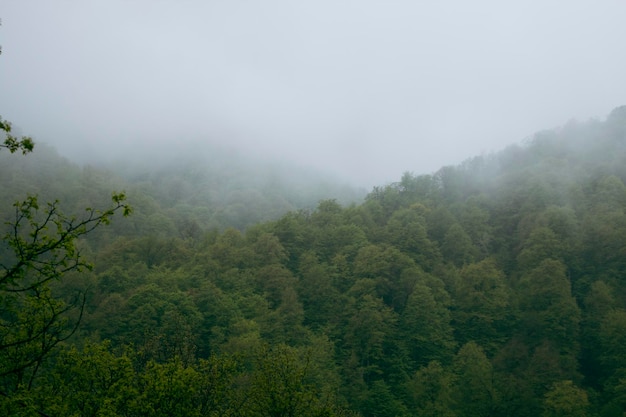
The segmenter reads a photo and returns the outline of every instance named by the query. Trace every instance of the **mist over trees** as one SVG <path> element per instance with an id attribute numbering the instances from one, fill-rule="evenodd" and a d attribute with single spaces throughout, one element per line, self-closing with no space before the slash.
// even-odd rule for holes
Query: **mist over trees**
<path id="1" fill-rule="evenodd" d="M 77 239 L 77 247 L 94 262 L 93 270 L 69 271 L 49 284 L 49 302 L 69 302 L 77 292 L 85 294 L 82 320 L 76 331 L 46 352 L 28 384 L 0 373 L 0 409 L 3 415 L 358 416 L 622 416 L 625 411 L 626 331 L 626 107 L 618 107 L 604 121 L 572 122 L 560 128 L 541 132 L 520 144 L 424 175 L 405 173 L 397 182 L 373 188 L 362 201 L 357 191 L 330 183 L 309 191 L 278 173 L 271 181 L 260 175 L 211 160 L 184 161 L 146 171 L 142 166 L 119 165 L 107 168 L 75 165 L 43 146 L 27 156 L 0 151 L 1 201 L 10 202 L 37 193 L 42 200 L 59 200 L 67 213 L 82 213 L 85 207 L 105 207 L 112 190 L 123 190 L 135 213 Z M 3 326 L 16 315 L 28 323 L 25 306 L 4 297 L 0 314 Z M 13 246 L 8 235 L 3 241 L 2 260 Z M 10 340 L 0 332 L 0 355 Z M 11 222 L 11 211 L 2 209 L 2 219 Z"/>

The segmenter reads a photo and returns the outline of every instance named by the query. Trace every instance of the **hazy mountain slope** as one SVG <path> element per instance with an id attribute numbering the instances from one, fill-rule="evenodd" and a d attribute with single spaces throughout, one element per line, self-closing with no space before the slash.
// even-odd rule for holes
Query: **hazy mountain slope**
<path id="1" fill-rule="evenodd" d="M 118 170 L 134 188 L 137 211 L 128 222 L 117 222 L 104 234 L 90 236 L 96 266 L 93 273 L 70 277 L 53 288 L 58 297 L 70 298 L 79 289 L 88 294 L 80 333 L 40 370 L 39 380 L 28 389 L 17 385 L 14 391 L 42 409 L 79 413 L 86 402 L 115 414 L 141 415 L 141 410 L 181 406 L 169 415 L 227 415 L 258 416 L 270 408 L 278 415 L 378 416 L 587 415 L 620 416 L 626 411 L 623 383 L 626 372 L 626 184 L 626 107 L 615 109 L 606 120 L 574 124 L 538 134 L 522 144 L 425 175 L 404 174 L 399 182 L 373 189 L 362 204 L 343 206 L 332 200 L 322 200 L 314 210 L 298 210 L 240 230 L 208 231 L 181 218 L 198 222 L 198 210 L 210 200 L 192 190 L 208 190 L 214 182 L 201 165 L 171 166 L 147 175 L 125 168 Z M 66 168 L 85 177 L 64 176 L 71 189 L 98 182 L 97 172 L 70 165 Z M 226 188 L 247 194 L 264 183 L 244 175 Z M 116 370 L 114 382 L 108 385 L 96 377 L 100 369 Z"/>
<path id="2" fill-rule="evenodd" d="M 184 235 L 192 227 L 198 233 L 214 228 L 222 230 L 228 227 L 242 229 L 258 222 L 276 218 L 291 210 L 313 209 L 319 200 L 332 198 L 344 204 L 361 202 L 366 191 L 340 183 L 321 173 L 285 163 L 271 163 L 218 148 L 196 152 L 192 149 L 168 155 L 147 151 L 142 155 L 82 166 L 59 156 L 55 149 L 37 143 L 36 151 L 29 156 L 0 155 L 1 190 L 4 201 L 12 201 L 29 193 L 40 194 L 43 200 L 58 199 L 72 211 L 85 206 L 107 200 L 112 190 L 126 190 L 137 214 L 136 218 L 127 220 L 135 226 L 115 230 L 122 235 L 137 232 L 143 227 L 135 224 L 144 221 L 161 222 L 158 233 L 165 236 Z"/>

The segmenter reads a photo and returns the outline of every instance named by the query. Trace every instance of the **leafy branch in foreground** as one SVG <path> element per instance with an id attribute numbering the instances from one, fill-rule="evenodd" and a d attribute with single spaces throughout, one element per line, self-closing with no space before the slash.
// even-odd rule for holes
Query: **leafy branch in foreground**
<path id="1" fill-rule="evenodd" d="M 55 346 L 70 337 L 76 330 L 81 319 L 85 301 L 84 294 L 78 294 L 68 303 L 54 297 L 48 284 L 63 277 L 67 272 L 90 270 L 92 265 L 85 261 L 76 243 L 77 239 L 100 226 L 109 224 L 113 215 L 119 211 L 126 217 L 132 212 L 124 193 L 117 193 L 112 195 L 112 205 L 104 210 L 86 208 L 87 215 L 80 219 L 66 216 L 59 210 L 58 201 L 48 204 L 42 209 L 35 195 L 14 203 L 15 219 L 6 223 L 8 230 L 2 240 L 0 264 L 0 393 L 6 394 L 20 388 L 29 389 L 41 364 Z"/>
<path id="2" fill-rule="evenodd" d="M 41 216 L 37 216 L 40 207 L 36 196 L 30 196 L 24 201 L 19 201 L 14 204 L 16 221 L 7 223 L 10 229 L 3 238 L 3 242 L 11 248 L 13 253 L 13 264 L 0 263 L 0 292 L 21 292 L 31 290 L 70 271 L 80 271 L 86 269 L 91 269 L 91 265 L 85 261 L 75 243 L 76 239 L 90 232 L 101 225 L 108 225 L 116 212 L 120 210 L 125 217 L 131 213 L 131 207 L 125 203 L 126 197 L 124 192 L 112 195 L 113 206 L 103 211 L 87 208 L 87 216 L 79 220 L 74 217 L 69 218 L 58 210 L 58 201 L 48 203 Z"/>
<path id="3" fill-rule="evenodd" d="M 23 155 L 33 151 L 34 147 L 34 143 L 31 137 L 25 136 L 20 137 L 16 137 L 11 134 L 12 126 L 10 122 L 3 120 L 0 116 L 0 130 L 5 131 L 5 137 L 4 141 L 0 144 L 0 148 L 7 148 L 11 153 L 15 153 L 16 151 L 21 150 Z"/>

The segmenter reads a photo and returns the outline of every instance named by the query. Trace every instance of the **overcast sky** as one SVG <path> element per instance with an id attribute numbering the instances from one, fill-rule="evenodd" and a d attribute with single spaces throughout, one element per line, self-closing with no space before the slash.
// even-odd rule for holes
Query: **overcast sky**
<path id="1" fill-rule="evenodd" d="M 180 146 L 188 142 L 233 144 L 249 153 L 285 159 L 333 172 L 360 185 L 371 186 L 398 180 L 403 172 L 429 173 L 472 156 L 499 150 L 537 131 L 562 125 L 571 120 L 603 119 L 615 107 L 626 104 L 626 0 L 509 1 L 239 0 L 1 0 L 0 114 L 40 141 L 54 144 L 64 154 L 74 157 L 85 152 L 103 153 L 115 149 L 140 151 L 147 146 Z"/>

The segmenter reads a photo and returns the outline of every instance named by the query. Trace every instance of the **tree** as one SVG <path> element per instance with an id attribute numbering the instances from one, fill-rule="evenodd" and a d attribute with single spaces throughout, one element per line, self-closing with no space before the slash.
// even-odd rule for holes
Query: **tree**
<path id="1" fill-rule="evenodd" d="M 460 272 L 460 276 L 456 285 L 455 298 L 456 309 L 453 316 L 455 323 L 455 330 L 461 343 L 466 343 L 472 340 L 485 347 L 487 353 L 492 354 L 498 346 L 504 342 L 508 334 L 507 329 L 507 322 L 511 320 L 509 293 L 504 274 L 493 259 L 489 258 L 477 263 L 465 266 Z"/>
<path id="2" fill-rule="evenodd" d="M 359 278 L 366 278 L 373 279 L 376 283 L 376 290 L 378 295 L 382 297 L 386 304 L 399 311 L 404 305 L 413 286 L 403 282 L 403 273 L 416 268 L 415 262 L 406 254 L 399 251 L 396 247 L 384 245 L 369 245 L 360 249 L 353 262 L 354 275 Z M 404 278 L 408 278 L 405 274 Z"/>
<path id="3" fill-rule="evenodd" d="M 366 392 L 359 408 L 364 417 L 392 416 L 397 417 L 403 417 L 407 416 L 407 411 L 405 406 L 401 401 L 397 399 L 392 390 L 385 381 L 381 380 L 374 381 Z"/>
<path id="4" fill-rule="evenodd" d="M 578 352 L 579 321 L 581 313 L 576 301 L 571 294 L 571 286 L 566 273 L 566 267 L 562 262 L 551 259 L 546 259 L 528 273 L 521 277 L 519 287 L 519 303 L 523 328 L 526 332 L 527 340 L 530 345 L 539 345 L 544 340 L 550 340 L 563 355 L 569 356 L 573 359 Z"/>
<path id="5" fill-rule="evenodd" d="M 469 342 L 460 349 L 454 360 L 453 367 L 456 374 L 456 384 L 452 395 L 455 402 L 457 414 L 459 416 L 475 417 L 493 415 L 494 408 L 497 396 L 496 389 L 493 384 L 493 373 L 492 366 L 481 347 L 474 342 Z"/>
<path id="6" fill-rule="evenodd" d="M 564 416 L 573 417 L 585 417 L 588 415 L 587 411 L 589 407 L 589 402 L 586 392 L 582 389 L 575 386 L 571 380 L 566 380 L 555 383 L 550 391 L 546 393 L 543 405 L 543 417 L 560 417 Z"/>
<path id="7" fill-rule="evenodd" d="M 617 305 L 611 286 L 600 280 L 592 283 L 588 292 L 584 300 L 584 315 L 581 321 L 581 369 L 586 379 L 586 383 L 592 387 L 597 388 L 601 385 L 600 381 L 604 379 L 607 375 L 614 370 L 613 363 L 607 364 L 608 367 L 603 366 L 602 358 L 605 354 L 605 352 L 603 344 L 601 330 L 606 330 L 606 327 L 601 328 L 608 323 L 606 319 L 609 314 L 613 315 Z M 608 341 L 612 341 L 610 338 L 619 334 L 619 330 L 614 334 L 609 334 Z"/>
<path id="8" fill-rule="evenodd" d="M 444 236 L 442 247 L 442 253 L 446 259 L 457 267 L 461 267 L 474 261 L 478 253 L 469 236 L 458 223 L 453 223 L 448 229 Z"/>
<path id="9" fill-rule="evenodd" d="M 197 370 L 189 366 L 185 366 L 177 357 L 164 363 L 148 362 L 137 382 L 139 394 L 134 401 L 129 401 L 130 415 L 140 416 L 144 415 L 163 417 L 199 417 L 200 406 L 199 401 L 200 396 L 198 391 L 201 385 L 201 376 Z"/>
<path id="10" fill-rule="evenodd" d="M 402 251 L 411 256 L 415 262 L 427 271 L 431 271 L 436 264 L 440 261 L 441 255 L 437 247 L 428 239 L 427 226 L 425 215 L 426 209 L 421 204 L 416 204 L 408 208 L 400 209 L 394 212 L 387 223 L 387 232 L 389 237 L 389 241 Z"/>
<path id="11" fill-rule="evenodd" d="M 415 415 L 427 417 L 457 417 L 452 408 L 453 403 L 452 396 L 455 376 L 450 371 L 446 369 L 437 361 L 432 361 L 428 365 L 418 370 L 407 384 L 407 388 L 409 400 L 410 408 L 415 411 Z"/>
<path id="12" fill-rule="evenodd" d="M 323 382 L 314 380 L 316 369 L 319 365 L 312 362 L 312 352 L 308 349 L 301 350 L 287 346 L 283 344 L 279 344 L 272 347 L 265 346 L 259 350 L 254 369 L 250 378 L 251 383 L 246 406 L 247 412 L 239 414 L 254 417 L 294 417 L 337 416 L 341 411 L 335 404 L 334 398 L 330 397 L 322 388 Z"/>
<path id="13" fill-rule="evenodd" d="M 424 366 L 434 360 L 444 362 L 452 356 L 455 345 L 452 328 L 450 324 L 450 314 L 447 306 L 436 300 L 430 288 L 422 283 L 418 283 L 414 287 L 400 318 L 400 331 L 410 357 L 414 364 Z"/>
<path id="14" fill-rule="evenodd" d="M 608 380 L 606 384 L 611 385 L 615 384 L 618 379 L 626 374 L 626 354 L 624 351 L 624 343 L 626 343 L 626 310 L 622 309 L 615 309 L 606 314 L 601 323 L 598 335 L 600 346 L 600 362 L 602 365 L 602 369 L 608 376 Z"/>
<path id="15" fill-rule="evenodd" d="M 564 260 L 564 251 L 565 240 L 561 240 L 552 230 L 547 227 L 538 227 L 531 232 L 528 238 L 522 244 L 522 248 L 517 257 L 518 265 L 519 269 L 523 271 L 528 271 L 536 267 L 545 259 Z"/>
<path id="16" fill-rule="evenodd" d="M 346 360 L 346 376 L 351 379 L 351 388 L 357 391 L 370 382 L 381 377 L 385 373 L 390 374 L 398 371 L 396 364 L 391 363 L 396 360 L 395 353 L 396 344 L 393 339 L 398 318 L 396 313 L 375 295 L 375 283 L 370 278 L 357 281 L 350 291 L 345 310 L 347 318 L 343 328 L 343 349 Z M 352 392 L 351 398 L 357 394 Z"/>
<path id="17" fill-rule="evenodd" d="M 61 212 L 59 201 L 40 205 L 37 196 L 30 196 L 13 204 L 14 214 L 13 220 L 7 223 L 0 247 L 0 334 L 0 393 L 7 398 L 20 388 L 31 389 L 35 377 L 43 362 L 57 345 L 71 336 L 76 330 L 81 319 L 85 300 L 84 294 L 77 294 L 68 303 L 55 294 L 51 284 L 72 271 L 80 272 L 93 268 L 84 258 L 77 240 L 100 226 L 109 224 L 116 211 L 128 216 L 131 212 L 124 193 L 113 193 L 111 206 L 103 210 L 87 207 L 84 217 L 67 216 Z M 12 153 L 20 149 L 25 153 L 32 151 L 34 145 L 30 138 L 17 139 L 10 135 L 10 123 L 0 120 L 0 128 L 6 132 L 7 138 L 1 146 L 9 149 Z"/>
<path id="18" fill-rule="evenodd" d="M 311 328 L 317 329 L 336 321 L 341 303 L 339 296 L 339 292 L 333 285 L 333 278 L 336 273 L 331 267 L 324 263 L 321 264 L 313 252 L 308 252 L 302 255 L 299 269 L 300 275 L 300 279 L 298 283 L 298 293 L 301 297 L 304 310 L 304 323 Z"/>
<path id="19" fill-rule="evenodd" d="M 39 384 L 34 390 L 35 403 L 40 410 L 45 410 L 47 415 L 67 415 L 96 416 L 119 415 L 121 410 L 132 400 L 139 396 L 139 391 L 135 380 L 136 376 L 131 357 L 125 354 L 117 356 L 112 353 L 108 341 L 101 344 L 88 343 L 83 349 L 79 350 L 75 347 L 62 349 L 56 357 L 54 366 L 42 377 L 44 383 Z"/>

